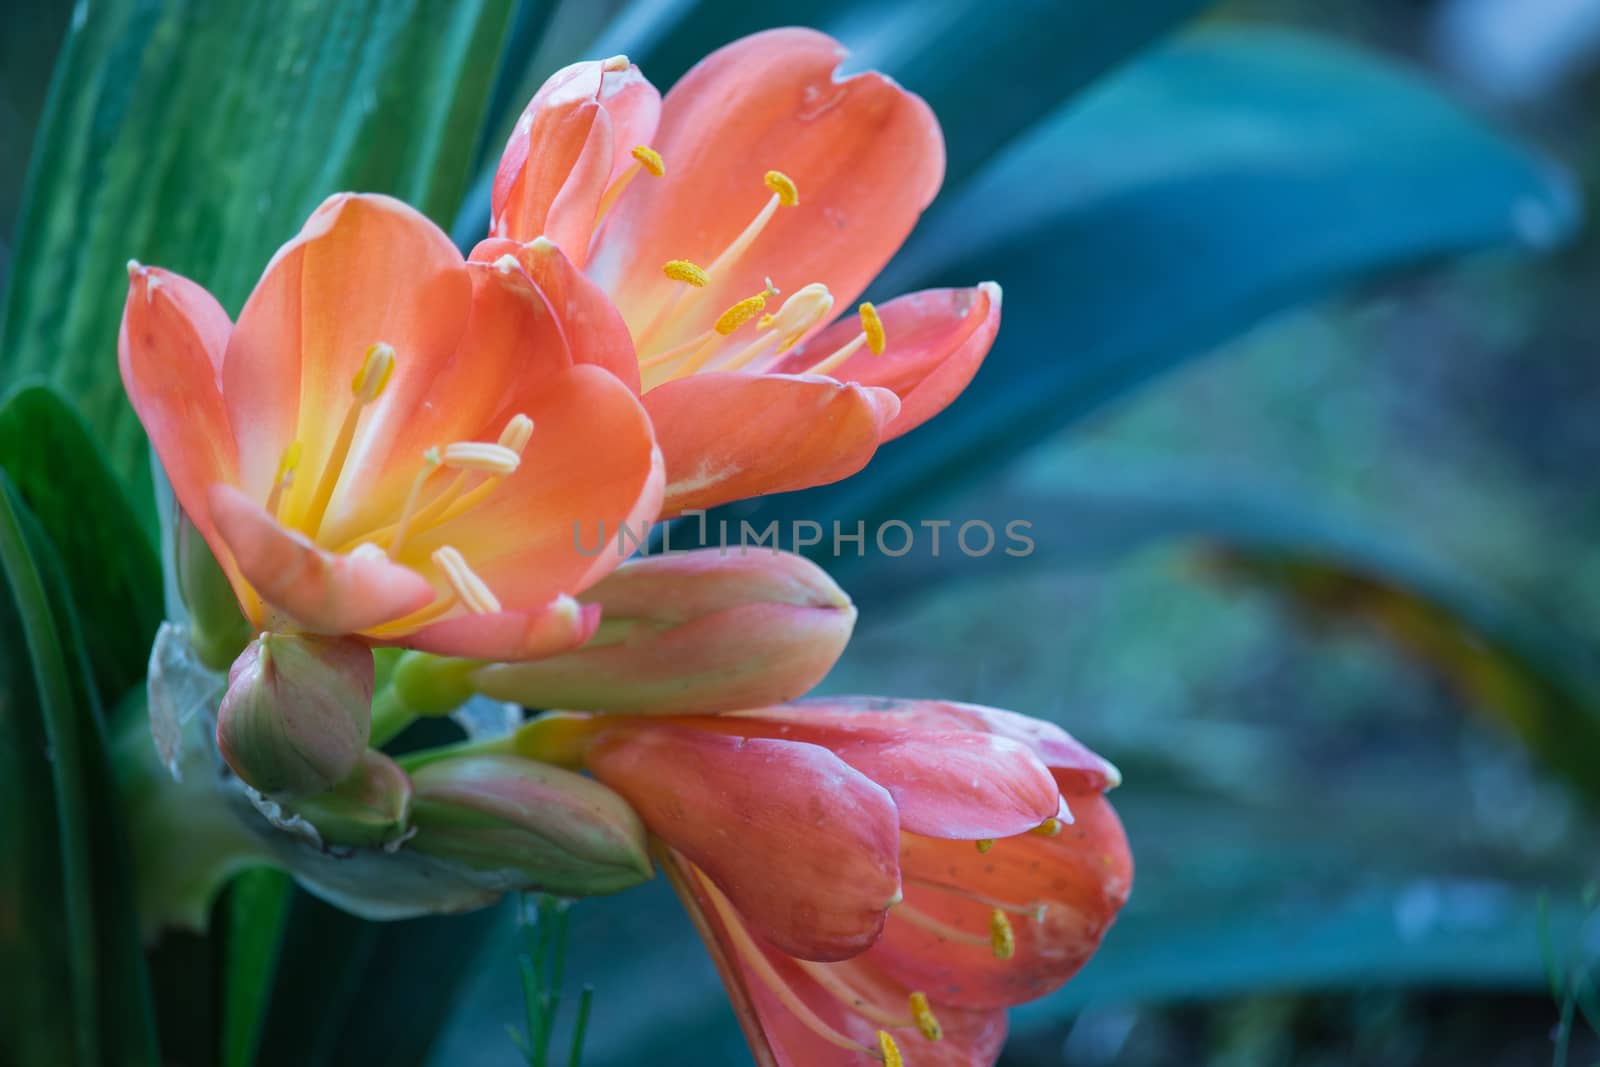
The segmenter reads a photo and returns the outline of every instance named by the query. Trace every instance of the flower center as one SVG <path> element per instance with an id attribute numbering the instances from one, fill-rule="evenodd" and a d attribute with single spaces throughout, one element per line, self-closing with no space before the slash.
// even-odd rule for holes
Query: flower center
<path id="1" fill-rule="evenodd" d="M 516 414 L 507 423 L 496 442 L 458 441 L 427 449 L 397 512 L 387 521 L 343 541 L 336 552 L 379 551 L 398 562 L 412 537 L 437 527 L 475 508 L 518 468 L 535 426 L 525 414 Z M 294 440 L 284 451 L 265 508 L 278 520 L 317 541 L 322 534 L 328 508 L 361 430 L 363 412 L 383 395 L 394 372 L 397 357 L 393 346 L 379 341 L 370 346 L 352 382 L 352 398 L 308 505 L 299 516 L 285 515 L 285 495 L 301 475 L 302 443 Z M 434 602 L 413 615 L 378 628 L 382 632 L 407 630 L 439 617 L 457 607 L 472 613 L 500 612 L 500 601 L 457 549 L 446 544 L 428 555 L 445 587 Z M 429 494 L 429 484 L 440 470 L 449 470 L 456 476 L 440 490 Z"/>

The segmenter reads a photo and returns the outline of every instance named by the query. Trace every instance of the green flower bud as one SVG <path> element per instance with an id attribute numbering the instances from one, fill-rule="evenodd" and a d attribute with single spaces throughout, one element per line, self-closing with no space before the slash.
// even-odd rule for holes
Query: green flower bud
<path id="1" fill-rule="evenodd" d="M 480 755 L 430 762 L 414 772 L 413 821 L 418 831 L 406 847 L 481 871 L 502 874 L 519 888 L 570 896 L 598 895 L 618 891 L 648 880 L 652 874 L 643 823 L 621 797 L 598 782 L 563 769 L 510 756 Z"/>
<path id="2" fill-rule="evenodd" d="M 265 632 L 247 646 L 230 669 L 228 689 L 218 710 L 217 743 L 224 758 L 239 777 L 261 793 L 280 798 L 296 798 L 325 793 L 352 774 L 366 749 L 369 735 L 374 671 L 370 649 L 353 639 Z"/>
<path id="3" fill-rule="evenodd" d="M 362 848 L 382 848 L 402 841 L 409 831 L 413 792 L 411 780 L 392 759 L 374 750 L 367 750 L 351 775 L 333 789 L 293 804 L 293 812 L 312 824 L 326 844 Z"/>
<path id="4" fill-rule="evenodd" d="M 187 516 L 178 510 L 174 532 L 176 571 L 179 592 L 189 615 L 188 626 L 190 641 L 202 663 L 220 672 L 235 659 L 250 641 L 252 629 L 240 608 L 235 592 L 207 544 Z"/>

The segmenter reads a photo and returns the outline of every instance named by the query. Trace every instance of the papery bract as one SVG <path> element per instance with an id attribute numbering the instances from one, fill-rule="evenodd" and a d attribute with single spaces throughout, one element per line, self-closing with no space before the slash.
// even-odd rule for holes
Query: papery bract
<path id="1" fill-rule="evenodd" d="M 863 468 L 881 442 L 910 430 L 942 410 L 969 383 L 994 339 L 1001 311 L 998 286 L 914 293 L 829 324 L 836 305 L 849 306 L 894 253 L 937 192 L 944 173 L 944 145 L 937 121 L 924 102 L 878 73 L 837 76 L 845 50 L 825 34 L 791 27 L 739 39 L 705 58 L 660 101 L 626 57 L 574 65 L 554 75 L 530 103 L 499 161 L 492 204 L 491 236 L 471 256 L 491 262 L 534 240 L 557 245 L 610 296 L 632 336 L 638 376 L 667 464 L 666 514 L 839 480 Z"/>

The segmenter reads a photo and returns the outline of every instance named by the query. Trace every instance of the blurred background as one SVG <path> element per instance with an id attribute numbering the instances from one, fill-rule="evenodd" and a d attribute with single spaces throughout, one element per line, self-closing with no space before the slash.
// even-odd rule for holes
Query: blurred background
<path id="1" fill-rule="evenodd" d="M 1467 224 L 1416 249 L 1337 260 L 1345 242 L 1407 230 L 1486 176 L 1442 163 L 1433 186 L 1345 183 L 1341 151 L 1326 152 L 1331 194 L 1273 205 L 1274 172 L 1257 174 L 1264 195 L 1217 207 L 1238 261 L 1177 224 L 1128 251 L 1125 228 L 1067 230 L 1047 257 L 1008 246 L 965 262 L 947 253 L 984 225 L 1030 227 L 1026 198 L 950 224 L 910 247 L 885 280 L 1000 281 L 1008 293 L 1002 345 L 970 404 L 1005 404 L 995 380 L 1074 363 L 1085 320 L 1196 321 L 1136 368 L 1087 375 L 1021 443 L 951 412 L 844 490 L 749 506 L 732 516 L 1030 521 L 1038 548 L 1029 558 L 824 558 L 862 607 L 856 639 L 825 690 L 963 699 L 1053 718 L 1124 770 L 1115 797 L 1139 863 L 1134 897 L 1097 959 L 1060 993 L 1015 1012 L 1007 1067 L 1147 1065 L 1499 1065 L 1600 1063 L 1595 801 L 1600 800 L 1600 705 L 1592 660 L 1600 632 L 1600 303 L 1600 244 L 1592 229 L 1557 219 L 1600 180 L 1600 3 L 1593 0 L 1236 0 L 1194 9 L 1189 34 L 1242 24 L 1318 32 L 1411 68 L 1478 117 L 1569 168 L 1547 204 L 1511 198 L 1494 231 Z M 520 1062 L 506 1027 L 523 1025 L 514 907 L 485 916 L 406 923 L 404 933 L 361 933 L 341 963 L 274 995 L 262 1063 L 407 1062 L 355 1052 L 349 1018 L 386 1018 L 385 1049 L 429 1048 L 430 1064 L 492 1067 Z M 565 986 L 595 988 L 587 1065 L 744 1063 L 748 1060 L 714 972 L 664 883 L 618 897 L 577 903 L 570 912 Z M 1061 9 L 1111 4 L 983 4 L 985 20 L 1038 24 L 1042 50 L 1027 63 L 993 65 L 964 89 L 967 112 L 943 107 L 957 178 L 943 206 L 981 204 L 990 162 L 1026 164 L 1026 137 L 983 137 L 984 110 L 1020 107 L 1050 56 L 1073 49 Z M 0 232 L 12 231 L 67 5 L 12 3 L 0 43 Z M 1086 155 L 1057 155 L 1023 190 L 1112 173 L 1156 142 L 1171 147 L 1164 174 L 1202 165 L 1228 124 L 1185 126 L 1185 97 L 1163 125 L 1120 127 L 1108 113 L 1126 71 L 1039 119 L 1102 127 Z M 494 91 L 517 106 L 545 74 L 572 59 L 617 51 L 651 6 L 571 2 L 538 13 L 537 46 Z M 824 4 L 817 21 L 870 63 L 961 28 L 964 3 Z M 1173 295 L 1202 275 L 1221 286 L 1301 239 L 1282 220 L 1326 235 L 1313 285 L 1263 280 L 1272 297 L 1212 323 Z M 701 52 L 772 21 L 755 5 L 715 31 L 648 37 L 646 73 L 664 88 Z M 296 897 L 277 973 L 301 975 L 349 925 L 324 904 Z M 1304 109 L 1308 131 L 1339 119 L 1336 96 L 1290 56 L 1276 71 L 1285 105 Z M 900 472 L 948 431 L 954 459 L 914 478 Z M 441 975 L 441 986 L 402 991 L 374 977 L 420 966 Z M 1203 177 L 1150 194 L 1211 204 Z M 933 97 L 933 65 L 909 62 L 898 76 Z M 457 233 L 482 226 L 470 194 Z M 1404 139 L 1379 148 L 1405 163 Z"/>

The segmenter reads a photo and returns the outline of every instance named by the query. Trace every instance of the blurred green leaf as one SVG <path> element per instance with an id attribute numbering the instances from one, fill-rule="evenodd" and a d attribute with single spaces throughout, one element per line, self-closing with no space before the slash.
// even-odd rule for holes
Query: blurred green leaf
<path id="1" fill-rule="evenodd" d="M 851 0 L 776 0 L 762 5 L 733 0 L 638 0 L 625 6 L 611 2 L 561 4 L 547 46 L 531 54 L 517 92 L 495 116 L 491 127 L 495 148 L 508 136 L 516 115 L 546 77 L 569 62 L 620 53 L 628 55 L 663 92 L 706 54 L 744 35 L 777 26 L 801 25 L 829 32 L 853 51 L 845 70 L 880 69 L 926 99 L 940 119 L 947 143 L 946 189 L 955 189 L 997 150 L 1082 87 L 1213 2 L 1209 0 L 1145 0 L 1134 4 L 1064 3 L 1059 0 L 1012 0 L 1006 4 L 963 3 L 929 4 L 920 0 L 893 0 L 867 5 Z M 470 244 L 486 233 L 494 157 L 492 153 L 453 231 L 459 243 Z M 590 43 L 582 30 L 597 30 L 616 6 L 623 9 Z"/>
<path id="2" fill-rule="evenodd" d="M 224 999 L 221 1059 L 222 1067 L 251 1067 L 255 1064 L 270 1001 L 293 885 L 285 873 L 264 869 L 244 872 L 231 883 L 223 903 L 228 918 L 225 975 L 222 985 Z"/>
<path id="3" fill-rule="evenodd" d="M 7 591 L 0 608 L 13 639 L 0 652 L 0 770 L 1 854 L 6 855 L 0 901 L 10 920 L 0 928 L 0 967 L 10 1012 L 28 1023 L 0 1031 L 0 1041 L 15 1042 L 5 1059 L 27 1067 L 54 1067 L 58 1064 L 156 1064 L 158 1059 L 131 891 L 131 867 L 105 746 L 105 728 L 65 582 L 40 525 L 32 517 L 8 476 L 0 473 L 0 567 Z"/>
<path id="4" fill-rule="evenodd" d="M 1208 30 L 1146 56 L 1003 153 L 959 195 L 931 213 L 874 290 L 877 299 L 926 286 L 971 284 L 990 277 L 1005 287 L 1004 319 L 994 350 L 968 391 L 930 426 L 882 449 L 864 474 L 836 485 L 762 503 L 753 510 L 766 518 L 918 520 L 918 507 L 1270 314 L 1376 272 L 1494 245 L 1548 246 L 1572 231 L 1578 205 L 1563 174 L 1486 126 L 1407 73 L 1348 48 L 1284 31 Z"/>
<path id="5" fill-rule="evenodd" d="M 152 531 L 142 524 L 80 415 L 50 387 L 28 385 L 0 400 L 0 463 L 58 553 L 68 582 L 98 691 L 107 702 L 143 681 L 152 639 L 163 614 L 161 573 Z"/>
<path id="6" fill-rule="evenodd" d="M 448 224 L 459 204 L 514 0 L 367 0 L 337 4 L 286 4 L 273 0 L 183 1 L 113 0 L 80 7 L 60 60 L 40 142 L 35 146 L 15 254 L 23 268 L 12 273 L 0 325 L 0 377 L 40 374 L 64 389 L 100 433 L 113 468 L 136 492 L 141 511 L 148 510 L 149 481 L 141 429 L 124 399 L 116 367 L 116 340 L 129 257 L 160 264 L 200 281 L 235 313 L 274 251 L 326 196 L 345 189 L 393 193 Z"/>

